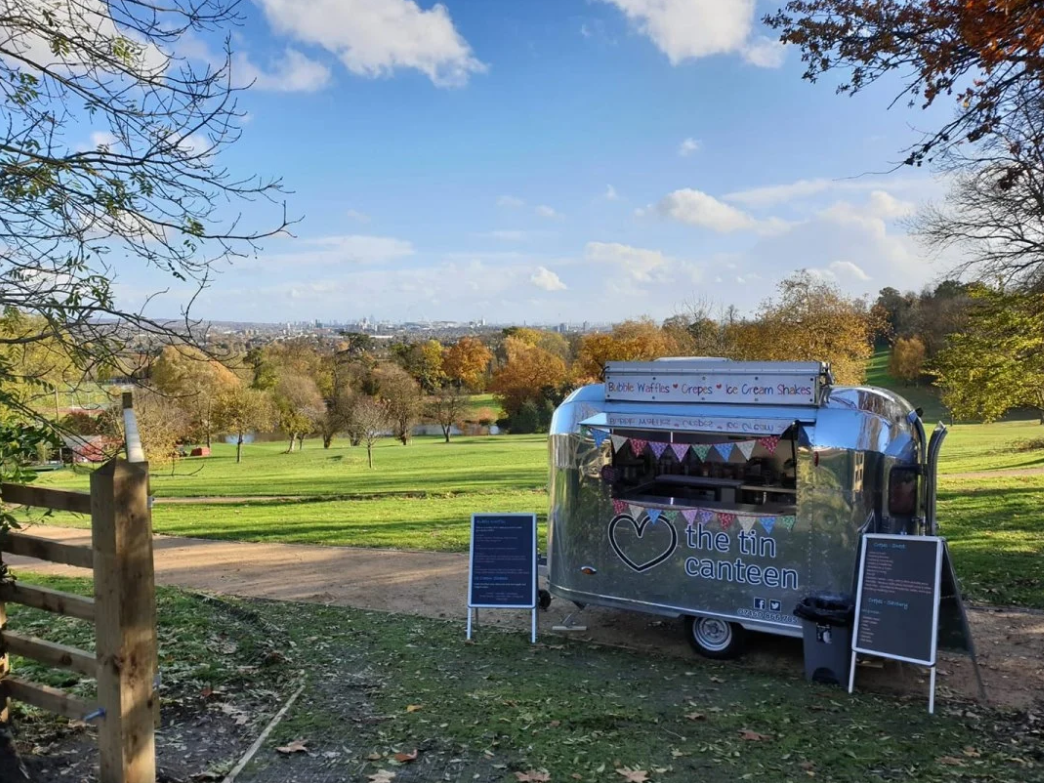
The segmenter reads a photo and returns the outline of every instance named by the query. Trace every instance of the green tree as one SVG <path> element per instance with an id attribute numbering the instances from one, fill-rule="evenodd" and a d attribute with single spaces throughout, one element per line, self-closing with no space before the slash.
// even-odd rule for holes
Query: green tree
<path id="1" fill-rule="evenodd" d="M 423 396 L 420 386 L 407 372 L 397 365 L 383 365 L 375 370 L 374 374 L 377 380 L 379 397 L 383 401 L 388 418 L 394 428 L 396 436 L 403 445 L 408 445 L 412 436 L 412 430 L 419 420 L 423 409 Z"/>
<path id="2" fill-rule="evenodd" d="M 296 442 L 298 451 L 303 444 L 304 437 L 314 432 L 320 425 L 325 409 L 322 397 L 314 380 L 308 376 L 298 375 L 284 375 L 275 386 L 272 393 L 276 409 L 279 430 L 289 439 L 287 453 L 293 453 Z"/>
<path id="3" fill-rule="evenodd" d="M 446 443 L 450 442 L 451 431 L 454 426 L 460 424 L 467 410 L 467 399 L 456 385 L 451 383 L 439 390 L 429 401 L 425 410 L 426 415 L 440 426 Z"/>
<path id="4" fill-rule="evenodd" d="M 436 339 L 422 342 L 410 343 L 398 343 L 392 346 L 391 351 L 399 363 L 421 386 L 426 393 L 432 393 L 444 383 L 446 376 L 443 370 L 443 347 Z"/>
<path id="5" fill-rule="evenodd" d="M 995 420 L 1014 408 L 1027 407 L 1037 410 L 1044 425 L 1044 293 L 1013 293 L 982 287 L 972 294 L 974 304 L 964 331 L 950 335 L 948 346 L 936 356 L 931 368 L 942 391 L 943 401 L 957 419 Z"/>
<path id="6" fill-rule="evenodd" d="M 389 417 L 387 408 L 384 402 L 372 397 L 365 396 L 357 400 L 352 410 L 352 429 L 361 442 L 365 443 L 369 468 L 373 470 L 373 447 L 377 441 L 385 432 L 389 425 Z"/>
<path id="7" fill-rule="evenodd" d="M 908 384 L 917 382 L 923 373 L 926 351 L 923 341 L 917 336 L 906 338 L 901 337 L 896 339 L 892 347 L 889 364 L 889 371 L 892 376 Z"/>
<path id="8" fill-rule="evenodd" d="M 236 462 L 241 464 L 245 437 L 247 433 L 263 431 L 271 427 L 275 418 L 272 402 L 267 393 L 240 385 L 227 390 L 218 398 L 214 413 L 217 426 L 236 436 Z"/>

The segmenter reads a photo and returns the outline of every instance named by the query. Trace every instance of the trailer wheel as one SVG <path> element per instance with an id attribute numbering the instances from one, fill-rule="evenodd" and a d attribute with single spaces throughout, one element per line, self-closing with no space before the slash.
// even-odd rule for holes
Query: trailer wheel
<path id="1" fill-rule="evenodd" d="M 541 609 L 546 610 L 548 609 L 552 601 L 552 597 L 549 591 L 542 589 L 540 589 L 538 593 L 538 602 Z"/>
<path id="2" fill-rule="evenodd" d="M 738 656 L 742 651 L 744 635 L 744 629 L 739 624 L 712 617 L 687 616 L 685 620 L 686 635 L 696 652 L 710 659 L 730 659 Z"/>

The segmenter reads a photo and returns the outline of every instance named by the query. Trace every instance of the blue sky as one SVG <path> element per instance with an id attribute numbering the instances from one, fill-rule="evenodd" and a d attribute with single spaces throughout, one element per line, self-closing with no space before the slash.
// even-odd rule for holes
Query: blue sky
<path id="1" fill-rule="evenodd" d="M 446 0 L 440 5 L 422 0 L 256 0 L 244 4 L 245 24 L 234 32 L 237 78 L 255 82 L 240 103 L 250 115 L 240 142 L 223 153 L 230 169 L 284 178 L 297 238 L 268 241 L 260 257 L 223 270 L 197 302 L 195 314 L 205 318 L 267 321 L 375 317 L 400 320 L 485 318 L 489 322 L 609 322 L 643 314 L 662 320 L 696 300 L 752 310 L 793 270 L 806 267 L 855 294 L 874 293 L 885 285 L 914 289 L 943 275 L 946 262 L 927 259 L 902 223 L 920 202 L 941 196 L 942 186 L 922 171 L 887 172 L 929 117 L 904 107 L 886 110 L 897 85 L 882 84 L 855 98 L 837 97 L 830 82 L 804 83 L 799 52 L 780 47 L 757 20 L 776 4 L 744 0 Z M 122 280 L 128 301 L 156 284 L 155 277 L 133 276 Z M 171 312 L 181 290 L 152 304 L 152 311 Z"/>

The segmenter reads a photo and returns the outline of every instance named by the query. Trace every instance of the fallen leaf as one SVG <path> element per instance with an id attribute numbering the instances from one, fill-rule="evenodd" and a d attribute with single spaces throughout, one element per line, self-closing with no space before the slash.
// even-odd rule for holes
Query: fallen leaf
<path id="1" fill-rule="evenodd" d="M 725 681 L 724 679 L 716 676 L 712 676 L 708 679 L 712 682 L 719 683 L 724 683 Z"/>
<path id="2" fill-rule="evenodd" d="M 371 761 L 376 761 L 382 758 L 381 754 L 375 752 L 371 752 L 366 758 Z"/>
<path id="3" fill-rule="evenodd" d="M 213 694 L 213 690 L 210 686 L 202 688 L 201 695 L 204 700 L 211 698 Z"/>
<path id="4" fill-rule="evenodd" d="M 301 740 L 295 740 L 282 747 L 276 747 L 277 752 L 281 754 L 288 755 L 307 752 L 307 741 Z"/>
<path id="5" fill-rule="evenodd" d="M 741 739 L 747 741 L 768 741 L 772 739 L 771 735 L 762 734 L 749 730 L 744 729 L 740 733 Z"/>
<path id="6" fill-rule="evenodd" d="M 631 769 L 627 767 L 621 767 L 616 770 L 617 773 L 623 777 L 623 779 L 629 783 L 646 783 L 649 779 L 646 771 L 638 769 Z"/>
<path id="7" fill-rule="evenodd" d="M 973 758 L 977 758 L 981 757 L 981 753 L 975 748 L 970 746 L 966 746 L 963 750 L 963 754 L 968 757 Z"/>
<path id="8" fill-rule="evenodd" d="M 397 776 L 394 772 L 386 770 L 378 770 L 377 772 L 368 776 L 369 783 L 389 783 Z"/>
<path id="9" fill-rule="evenodd" d="M 701 721 L 706 719 L 705 714 L 698 712 L 693 712 L 685 715 L 686 718 L 693 721 Z"/>
<path id="10" fill-rule="evenodd" d="M 806 771 L 814 770 L 815 764 L 812 762 L 808 761 L 804 761 L 799 764 L 800 768 Z"/>
<path id="11" fill-rule="evenodd" d="M 689 755 L 689 754 L 678 749 L 672 749 L 671 754 L 673 758 L 680 758 Z"/>
<path id="12" fill-rule="evenodd" d="M 549 727 L 556 728 L 560 726 L 562 721 L 558 720 L 553 720 L 549 722 Z"/>
<path id="13" fill-rule="evenodd" d="M 413 713 L 418 711 L 422 709 L 422 705 L 411 704 L 406 706 L 406 713 Z"/>
<path id="14" fill-rule="evenodd" d="M 393 758 L 398 762 L 405 764 L 416 760 L 418 756 L 418 750 L 414 749 L 411 753 L 396 753 Z"/>
<path id="15" fill-rule="evenodd" d="M 952 766 L 958 766 L 962 767 L 965 766 L 965 762 L 958 758 L 948 756 L 944 756 L 937 759 L 937 762 L 943 765 Z"/>
<path id="16" fill-rule="evenodd" d="M 575 780 L 581 780 L 584 778 L 578 773 L 571 773 L 571 778 Z"/>
<path id="17" fill-rule="evenodd" d="M 551 780 L 550 775 L 546 770 L 532 770 L 525 772 L 514 772 L 516 779 L 520 783 L 547 783 Z"/>

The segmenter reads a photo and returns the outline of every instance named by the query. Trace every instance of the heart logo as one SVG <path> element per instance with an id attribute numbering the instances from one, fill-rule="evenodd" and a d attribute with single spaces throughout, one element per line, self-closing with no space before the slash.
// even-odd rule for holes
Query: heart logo
<path id="1" fill-rule="evenodd" d="M 679 385 L 678 383 L 674 383 L 673 386 L 673 388 L 677 389 Z"/>
<path id="2" fill-rule="evenodd" d="M 642 540 L 650 524 L 650 519 L 646 515 L 641 522 L 636 522 L 634 518 L 628 514 L 622 514 L 613 518 L 608 528 L 608 536 L 611 547 L 623 563 L 636 572 L 644 572 L 666 561 L 676 550 L 678 543 L 678 535 L 673 524 L 661 517 L 660 520 L 665 524 L 658 524 L 651 528 L 655 531 L 665 530 L 669 532 L 670 541 L 667 547 L 650 559 L 638 563 L 624 551 L 619 538 L 621 530 L 626 531 L 629 524 L 638 540 Z"/>
<path id="3" fill-rule="evenodd" d="M 717 389 L 721 389 L 722 388 L 722 384 L 717 384 L 715 388 Z"/>

